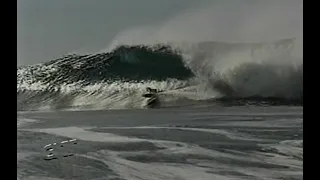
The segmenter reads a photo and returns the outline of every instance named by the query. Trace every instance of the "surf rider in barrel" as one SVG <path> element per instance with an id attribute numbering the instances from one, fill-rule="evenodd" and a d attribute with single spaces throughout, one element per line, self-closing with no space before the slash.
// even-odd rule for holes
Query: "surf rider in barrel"
<path id="1" fill-rule="evenodd" d="M 148 87 L 146 89 L 146 93 L 142 95 L 143 97 L 148 98 L 146 105 L 148 108 L 152 108 L 158 105 L 159 105 L 159 100 L 157 94 L 158 93 L 163 91 L 159 91 L 159 90 Z"/>

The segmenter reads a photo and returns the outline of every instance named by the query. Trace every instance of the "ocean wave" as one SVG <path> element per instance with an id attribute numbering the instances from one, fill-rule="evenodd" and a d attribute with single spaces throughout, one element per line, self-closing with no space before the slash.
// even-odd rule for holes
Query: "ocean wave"
<path id="1" fill-rule="evenodd" d="M 254 102 L 258 104 L 302 104 L 303 94 L 303 65 L 302 60 L 291 56 L 294 39 L 285 39 L 268 43 L 229 43 L 213 42 L 191 43 L 173 43 L 150 45 L 119 46 L 110 52 L 81 55 L 70 55 L 44 63 L 20 67 L 17 68 L 17 102 L 18 110 L 61 109 L 101 109 L 124 108 L 141 108 L 144 100 L 141 96 L 146 87 L 158 88 L 166 92 L 161 95 L 162 107 L 191 105 L 207 103 L 232 104 L 246 104 Z"/>

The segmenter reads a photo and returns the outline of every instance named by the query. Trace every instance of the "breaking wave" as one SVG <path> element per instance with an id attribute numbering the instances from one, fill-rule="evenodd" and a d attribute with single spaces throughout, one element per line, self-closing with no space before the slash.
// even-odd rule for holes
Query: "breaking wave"
<path id="1" fill-rule="evenodd" d="M 44 63 L 19 67 L 17 69 L 17 102 L 18 110 L 87 109 L 143 108 L 145 99 L 141 96 L 146 87 L 158 88 L 165 91 L 159 95 L 162 107 L 182 106 L 186 105 L 218 103 L 220 105 L 246 104 L 251 103 L 272 105 L 277 104 L 302 105 L 303 99 L 303 64 L 302 59 L 298 59 L 291 56 L 294 39 L 285 39 L 268 43 L 231 43 L 213 42 L 191 43 L 171 43 L 151 45 L 123 45 L 115 48 L 109 52 L 79 55 L 74 54 Z"/>

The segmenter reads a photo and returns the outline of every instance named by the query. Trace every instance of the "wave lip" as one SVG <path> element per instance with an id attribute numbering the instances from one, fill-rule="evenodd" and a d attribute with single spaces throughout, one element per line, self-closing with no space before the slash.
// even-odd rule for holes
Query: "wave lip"
<path id="1" fill-rule="evenodd" d="M 164 80 L 169 78 L 182 79 L 188 79 L 194 75 L 190 69 L 184 65 L 182 57 L 169 47 L 165 46 L 154 46 L 150 47 L 140 45 L 142 46 L 120 46 L 111 52 L 109 53 L 101 53 L 89 55 L 71 55 L 45 63 L 31 66 L 22 67 L 18 67 L 17 72 L 18 84 L 29 82 L 34 83 L 39 82 L 54 85 L 65 83 L 69 84 L 79 82 L 89 84 L 106 81 L 122 80 L 123 81 Z"/>

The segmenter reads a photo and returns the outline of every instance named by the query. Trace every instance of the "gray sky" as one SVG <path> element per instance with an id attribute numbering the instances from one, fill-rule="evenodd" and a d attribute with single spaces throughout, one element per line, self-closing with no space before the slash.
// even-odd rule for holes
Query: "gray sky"
<path id="1" fill-rule="evenodd" d="M 260 0 L 189 0 L 18 0 L 17 15 L 17 39 L 18 65 L 39 63 L 58 58 L 65 54 L 73 52 L 87 52 L 98 51 L 105 48 L 116 40 L 122 43 L 140 43 L 156 41 L 183 40 L 198 41 L 211 40 L 242 41 L 252 41 L 271 40 L 299 36 L 303 38 L 302 0 L 270 0 L 266 1 Z"/>
<path id="2" fill-rule="evenodd" d="M 112 38 L 120 31 L 133 26 L 137 26 L 159 21 L 162 21 L 184 9 L 189 7 L 194 4 L 194 0 L 18 0 L 17 15 L 17 31 L 18 65 L 34 63 L 46 61 L 51 59 L 73 51 L 92 51 L 105 47 Z"/>

